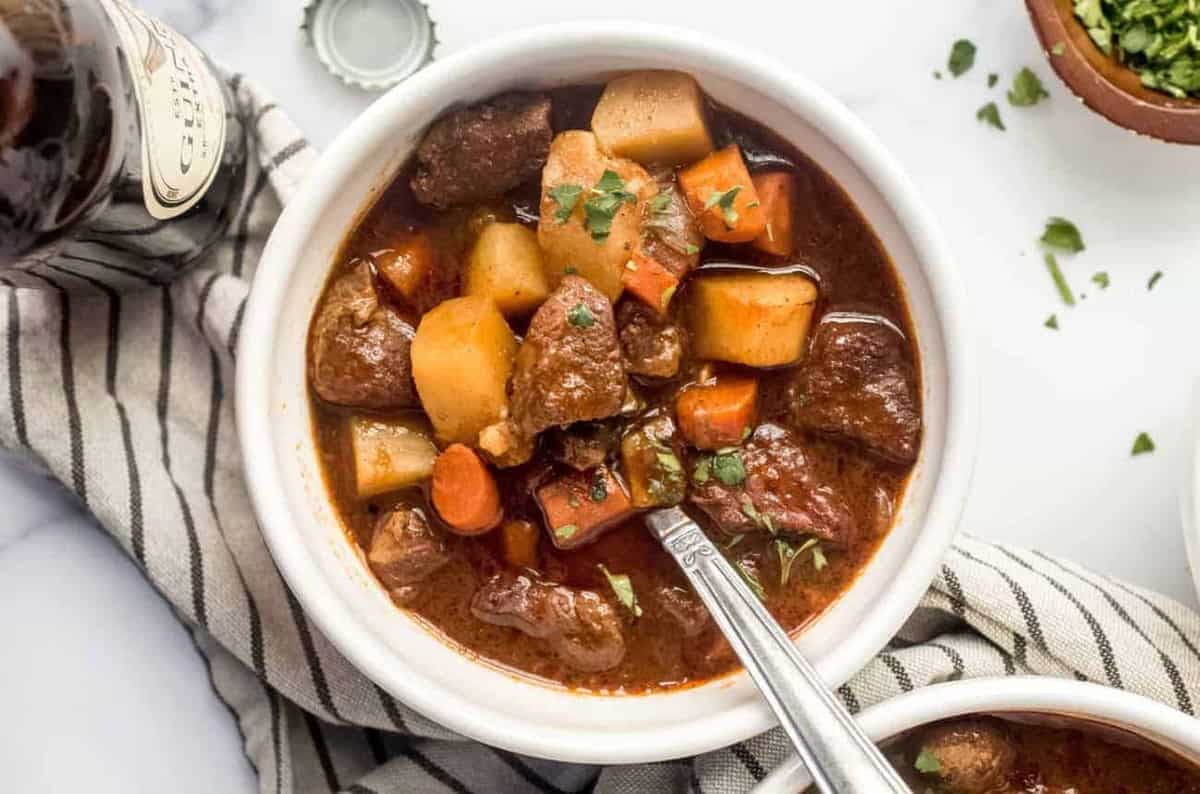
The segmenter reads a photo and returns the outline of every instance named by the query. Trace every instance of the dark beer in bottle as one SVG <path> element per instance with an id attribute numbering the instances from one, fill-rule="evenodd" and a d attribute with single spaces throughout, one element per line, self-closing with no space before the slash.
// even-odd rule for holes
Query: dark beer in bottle
<path id="1" fill-rule="evenodd" d="M 246 132 L 236 115 L 233 94 L 210 61 L 181 35 L 122 0 L 0 0 L 0 283 L 46 288 L 56 285 L 70 289 L 98 283 L 122 289 L 168 282 L 198 260 L 221 237 L 243 200 L 246 178 Z"/>

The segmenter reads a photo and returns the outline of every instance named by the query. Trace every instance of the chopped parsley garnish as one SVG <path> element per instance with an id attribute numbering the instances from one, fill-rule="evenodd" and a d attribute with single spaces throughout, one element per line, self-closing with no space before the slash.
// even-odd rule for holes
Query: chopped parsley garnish
<path id="1" fill-rule="evenodd" d="M 929 774 L 941 772 L 941 765 L 939 760 L 936 755 L 927 749 L 922 748 L 916 757 L 914 764 L 914 768 L 919 772 L 923 774 Z"/>
<path id="2" fill-rule="evenodd" d="M 813 546 L 812 552 L 813 564 L 815 571 L 821 571 L 827 566 L 828 562 L 820 545 L 818 544 Z"/>
<path id="3" fill-rule="evenodd" d="M 1101 51 L 1138 74 L 1143 85 L 1179 98 L 1200 94 L 1200 51 L 1197 34 L 1197 9 L 1193 0 L 1075 0 L 1074 11 L 1093 41 Z"/>
<path id="4" fill-rule="evenodd" d="M 574 266 L 570 266 L 570 265 L 564 268 L 564 275 L 574 275 L 578 273 L 578 269 Z"/>
<path id="5" fill-rule="evenodd" d="M 688 256 L 694 255 L 700 252 L 699 247 L 693 244 L 687 244 L 685 250 Z"/>
<path id="6" fill-rule="evenodd" d="M 1147 291 L 1152 290 L 1158 282 L 1162 277 L 1163 275 L 1162 271 L 1156 271 L 1150 278 L 1147 284 Z"/>
<path id="7" fill-rule="evenodd" d="M 557 538 L 565 540 L 568 539 L 578 532 L 579 528 L 576 524 L 566 524 L 554 529 L 554 533 Z"/>
<path id="8" fill-rule="evenodd" d="M 996 73 L 990 73 L 987 77 L 987 87 L 992 88 L 996 85 L 999 79 L 999 75 Z"/>
<path id="9" fill-rule="evenodd" d="M 724 545 L 725 550 L 732 549 L 746 537 L 746 533 L 739 533 L 733 535 L 731 539 Z"/>
<path id="10" fill-rule="evenodd" d="M 568 497 L 568 504 L 573 508 L 577 508 L 580 506 L 581 502 L 577 494 L 573 492 L 571 492 Z"/>
<path id="11" fill-rule="evenodd" d="M 548 191 L 548 196 L 558 204 L 558 208 L 553 215 L 559 224 L 563 224 L 567 222 L 583 191 L 582 185 L 571 183 L 564 183 Z"/>
<path id="12" fill-rule="evenodd" d="M 567 311 L 567 316 L 568 322 L 572 325 L 582 328 L 587 328 L 593 325 L 595 321 L 593 314 L 587 306 L 581 302 L 577 304 Z"/>
<path id="13" fill-rule="evenodd" d="M 655 452 L 657 464 L 669 472 L 678 473 L 682 473 L 682 466 L 677 457 L 673 452 L 660 450 Z"/>
<path id="14" fill-rule="evenodd" d="M 1051 276 L 1062 300 L 1067 306 L 1075 306 L 1075 298 L 1064 276 L 1056 258 L 1052 253 L 1045 253 L 1045 262 Z"/>
<path id="15" fill-rule="evenodd" d="M 1132 448 L 1131 455 L 1134 456 L 1150 453 L 1154 451 L 1156 447 L 1150 436 L 1145 432 L 1141 432 L 1135 439 Z"/>
<path id="16" fill-rule="evenodd" d="M 619 602 L 628 609 L 636 617 L 642 617 L 643 611 L 638 602 L 630 577 L 625 574 L 612 574 L 603 563 L 597 565 L 603 573 Z"/>
<path id="17" fill-rule="evenodd" d="M 1050 97 L 1037 75 L 1027 67 L 1021 69 L 1014 78 L 1012 88 L 1007 92 L 1007 97 L 1010 104 L 1017 107 L 1035 106 L 1041 99 Z"/>
<path id="18" fill-rule="evenodd" d="M 733 566 L 743 580 L 759 600 L 765 602 L 766 600 L 766 593 L 764 587 L 754 574 L 745 567 L 741 561 L 734 561 Z"/>
<path id="19" fill-rule="evenodd" d="M 624 203 L 636 203 L 636 195 L 625 190 L 625 185 L 618 174 L 607 168 L 591 192 L 591 197 L 584 204 L 584 225 L 596 243 L 602 243 L 609 237 L 613 220 Z"/>
<path id="20" fill-rule="evenodd" d="M 589 498 L 594 502 L 599 503 L 603 502 L 607 499 L 608 495 L 607 483 L 603 469 L 597 469 L 593 476 L 592 482 L 589 491 Z"/>
<path id="21" fill-rule="evenodd" d="M 977 120 L 988 124 L 999 130 L 1005 130 L 1006 128 L 1001 118 L 997 104 L 994 102 L 988 102 L 979 109 L 976 114 Z"/>
<path id="22" fill-rule="evenodd" d="M 934 79 L 941 80 L 943 76 L 940 70 L 934 70 L 932 74 Z"/>
<path id="23" fill-rule="evenodd" d="M 712 475 L 712 459 L 708 457 L 704 457 L 693 467 L 692 479 L 697 485 L 702 485 L 708 482 Z"/>
<path id="24" fill-rule="evenodd" d="M 1044 324 L 1044 327 L 1054 330 L 1059 330 L 1059 325 L 1058 320 L 1056 314 L 1051 314 Z"/>
<path id="25" fill-rule="evenodd" d="M 726 227 L 731 229 L 738 223 L 739 213 L 733 208 L 736 197 L 743 189 L 741 185 L 736 185 L 724 192 L 713 191 L 705 205 L 705 210 L 717 207 L 721 212 Z"/>
<path id="26" fill-rule="evenodd" d="M 649 207 L 652 212 L 661 214 L 669 210 L 671 203 L 671 198 L 669 193 L 660 193 L 649 200 Z"/>
<path id="27" fill-rule="evenodd" d="M 970 70 L 974 64 L 977 48 L 970 40 L 961 39 L 954 42 L 948 60 L 947 67 L 952 76 L 956 78 Z"/>
<path id="28" fill-rule="evenodd" d="M 711 462 L 712 474 L 722 483 L 727 486 L 736 487 L 743 484 L 747 475 L 740 453 L 736 449 L 732 451 L 714 455 Z"/>
<path id="29" fill-rule="evenodd" d="M 1110 278 L 1107 272 L 1102 271 L 1094 274 L 1091 279 L 1093 283 L 1097 284 L 1102 289 L 1107 289 L 1110 285 Z"/>
<path id="30" fill-rule="evenodd" d="M 1064 54 L 1066 50 L 1065 43 L 1061 41 L 1055 43 L 1051 49 L 1051 54 L 1055 56 L 1060 56 Z"/>
<path id="31" fill-rule="evenodd" d="M 1085 250 L 1085 246 L 1080 232 L 1074 223 L 1062 217 L 1052 217 L 1047 220 L 1045 228 L 1040 240 L 1044 245 L 1073 253 Z"/>

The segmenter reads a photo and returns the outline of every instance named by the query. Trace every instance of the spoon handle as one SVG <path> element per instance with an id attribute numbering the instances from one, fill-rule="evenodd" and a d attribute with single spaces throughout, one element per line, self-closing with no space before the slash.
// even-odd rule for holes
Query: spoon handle
<path id="1" fill-rule="evenodd" d="M 731 565 L 696 524 L 678 507 L 651 512 L 646 518 L 649 526 L 669 553 L 673 555 L 756 684 L 792 742 L 819 790 L 825 794 L 853 794 L 860 792 L 911 794 L 908 788 L 819 677 L 817 673 Z"/>

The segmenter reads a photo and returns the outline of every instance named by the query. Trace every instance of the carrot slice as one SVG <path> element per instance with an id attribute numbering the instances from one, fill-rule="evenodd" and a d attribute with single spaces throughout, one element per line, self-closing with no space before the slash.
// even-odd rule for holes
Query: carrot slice
<path id="1" fill-rule="evenodd" d="M 418 291 L 425 284 L 435 268 L 437 257 L 436 248 L 428 231 L 420 230 L 395 242 L 392 246 L 372 253 L 379 274 L 383 280 L 404 298 L 411 301 L 415 298 Z"/>
<path id="2" fill-rule="evenodd" d="M 676 414 L 681 433 L 694 446 L 701 449 L 716 449 L 739 444 L 748 430 L 752 429 L 756 419 L 757 382 L 754 378 L 736 377 L 718 378 L 715 383 L 691 387 L 679 393 L 676 400 Z"/>
<path id="3" fill-rule="evenodd" d="M 752 179 L 766 220 L 766 226 L 763 233 L 753 240 L 753 246 L 768 253 L 780 256 L 790 256 L 794 250 L 793 216 L 792 212 L 793 204 L 794 179 L 791 173 L 779 171 L 754 175 Z"/>
<path id="4" fill-rule="evenodd" d="M 495 527 L 502 517 L 498 486 L 486 463 L 471 449 L 463 444 L 455 443 L 443 450 L 434 460 L 432 478 L 432 499 L 435 509 L 452 531 L 462 535 L 479 535 Z"/>
<path id="5" fill-rule="evenodd" d="M 735 143 L 678 172 L 678 180 L 694 216 L 698 219 L 702 231 L 708 239 L 726 242 L 750 242 L 764 232 L 767 223 L 758 195 L 739 148 Z"/>
<path id="6" fill-rule="evenodd" d="M 538 488 L 536 498 L 542 510 L 550 537 L 556 547 L 563 550 L 575 548 L 591 541 L 635 512 L 623 485 L 605 466 L 584 472 L 571 472 Z"/>
<path id="7" fill-rule="evenodd" d="M 640 249 L 634 251 L 632 257 L 626 264 L 622 273 L 622 281 L 627 291 L 639 298 L 661 316 L 665 316 L 671 299 L 679 285 L 679 279 L 653 258 L 645 254 Z"/>
<path id="8" fill-rule="evenodd" d="M 523 520 L 505 521 L 501 528 L 501 534 L 503 553 L 506 562 L 511 566 L 517 568 L 536 568 L 538 563 L 539 528 L 531 522 Z"/>

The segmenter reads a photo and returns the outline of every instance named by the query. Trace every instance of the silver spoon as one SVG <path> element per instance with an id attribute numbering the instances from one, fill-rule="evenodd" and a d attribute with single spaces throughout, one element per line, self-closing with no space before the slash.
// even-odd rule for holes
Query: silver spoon
<path id="1" fill-rule="evenodd" d="M 858 794 L 866 792 L 912 794 L 907 786 L 821 680 L 814 668 L 798 651 L 793 643 L 697 524 L 680 509 L 675 507 L 653 511 L 646 518 L 647 524 L 683 570 L 791 740 L 819 790 L 825 794 Z"/>

